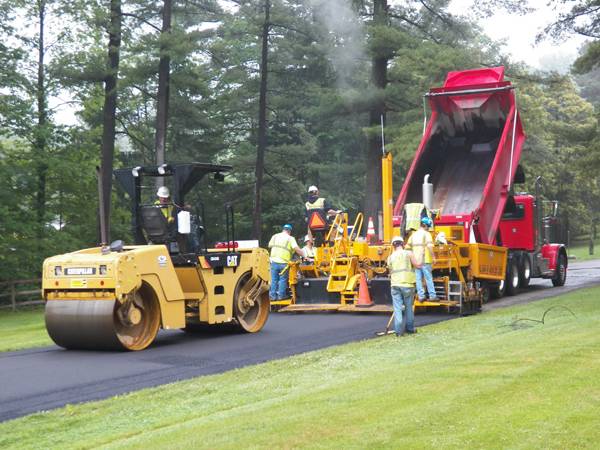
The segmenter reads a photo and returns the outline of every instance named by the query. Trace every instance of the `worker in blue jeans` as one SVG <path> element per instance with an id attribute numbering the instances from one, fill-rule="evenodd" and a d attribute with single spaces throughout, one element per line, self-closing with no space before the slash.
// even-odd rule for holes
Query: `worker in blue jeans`
<path id="1" fill-rule="evenodd" d="M 433 255 L 433 250 L 434 246 L 432 236 L 428 230 L 433 226 L 433 221 L 428 217 L 422 217 L 420 229 L 414 232 L 408 240 L 407 246 L 411 249 L 415 257 L 419 264 L 415 270 L 416 278 L 416 287 L 419 301 L 426 301 L 425 290 L 423 286 L 423 279 L 427 288 L 429 301 L 436 301 L 437 299 L 432 273 L 432 265 L 435 261 Z"/>
<path id="2" fill-rule="evenodd" d="M 405 330 L 408 333 L 415 333 L 414 321 L 413 302 L 415 291 L 415 275 L 414 268 L 418 265 L 415 257 L 411 251 L 404 249 L 404 241 L 402 237 L 397 236 L 392 239 L 392 245 L 394 250 L 387 260 L 391 283 L 391 294 L 393 303 L 394 317 L 394 331 L 397 337 L 403 335 Z M 403 327 L 403 309 L 405 319 Z"/>
<path id="3" fill-rule="evenodd" d="M 288 298 L 287 292 L 288 288 L 289 269 L 286 268 L 291 259 L 294 252 L 302 257 L 303 253 L 292 235 L 291 237 L 292 225 L 285 223 L 281 232 L 272 236 L 269 243 L 270 255 L 271 281 L 269 296 L 271 301 L 284 300 Z"/>

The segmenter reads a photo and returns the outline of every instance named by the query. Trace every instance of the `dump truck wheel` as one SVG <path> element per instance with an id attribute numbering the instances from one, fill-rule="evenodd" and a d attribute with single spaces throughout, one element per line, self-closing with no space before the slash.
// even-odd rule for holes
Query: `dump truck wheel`
<path id="1" fill-rule="evenodd" d="M 156 337 L 160 324 L 160 309 L 155 295 L 151 288 L 144 286 L 133 295 L 128 302 L 122 303 L 115 300 L 51 300 L 46 303 L 45 320 L 48 333 L 52 339 L 57 345 L 69 349 L 115 350 L 142 350 L 151 344 Z"/>
<path id="2" fill-rule="evenodd" d="M 489 285 L 485 284 L 483 284 L 481 288 L 481 305 L 485 304 L 489 302 L 491 293 L 491 289 Z"/>
<path id="3" fill-rule="evenodd" d="M 519 287 L 526 288 L 529 284 L 531 277 L 531 263 L 528 256 L 525 255 L 521 260 L 521 264 L 519 266 Z"/>
<path id="4" fill-rule="evenodd" d="M 503 297 L 505 293 L 505 290 L 506 284 L 505 280 L 501 280 L 501 281 L 492 285 L 490 285 L 490 298 L 493 299 L 498 299 Z"/>
<path id="5" fill-rule="evenodd" d="M 251 272 L 246 272 L 239 280 L 235 290 L 233 307 L 235 319 L 241 330 L 250 333 L 254 333 L 260 331 L 263 327 L 267 320 L 269 315 L 270 306 L 268 290 L 259 294 L 253 301 L 247 298 L 253 287 Z"/>
<path id="6" fill-rule="evenodd" d="M 505 281 L 505 295 L 511 296 L 516 294 L 519 286 L 519 273 L 517 265 L 515 261 L 511 261 L 508 265 Z"/>
<path id="7" fill-rule="evenodd" d="M 555 271 L 555 275 L 552 279 L 552 284 L 556 287 L 563 286 L 566 281 L 567 271 L 567 267 L 566 258 L 564 254 L 560 254 L 558 258 L 557 265 Z"/>

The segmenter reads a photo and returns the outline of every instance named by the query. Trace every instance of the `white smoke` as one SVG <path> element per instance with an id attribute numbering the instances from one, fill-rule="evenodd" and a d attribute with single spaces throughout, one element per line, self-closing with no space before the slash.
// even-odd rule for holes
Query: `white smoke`
<path id="1" fill-rule="evenodd" d="M 350 86 L 353 72 L 367 60 L 364 45 L 366 39 L 361 20 L 351 6 L 351 0 L 308 0 L 309 4 L 315 9 L 317 18 L 322 25 L 329 39 L 326 45 L 329 58 L 337 74 L 339 87 L 346 88 Z"/>

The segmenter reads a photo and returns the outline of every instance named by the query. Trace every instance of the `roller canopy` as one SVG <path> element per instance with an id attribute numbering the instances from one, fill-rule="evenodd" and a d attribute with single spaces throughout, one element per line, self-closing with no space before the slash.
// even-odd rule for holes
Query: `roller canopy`
<path id="1" fill-rule="evenodd" d="M 142 179 L 146 177 L 173 177 L 173 191 L 171 195 L 174 204 L 183 205 L 186 194 L 206 175 L 213 173 L 216 179 L 220 180 L 224 177 L 223 173 L 231 170 L 232 166 L 193 162 L 195 163 L 169 163 L 158 166 L 140 166 L 115 170 L 114 174 L 116 179 L 131 198 L 132 206 L 132 225 L 136 243 L 140 244 L 147 243 L 140 228 L 141 219 L 139 208 L 141 201 L 141 195 Z"/>
<path id="2" fill-rule="evenodd" d="M 115 177 L 132 199 L 136 198 L 136 187 L 140 187 L 141 177 L 155 177 L 172 176 L 174 180 L 173 186 L 175 190 L 172 194 L 174 203 L 182 203 L 186 194 L 207 174 L 214 173 L 218 176 L 225 172 L 231 171 L 232 167 L 225 165 L 217 165 L 205 163 L 184 163 L 176 164 L 166 164 L 162 166 L 140 166 L 132 168 L 128 168 L 118 169 L 114 171 Z M 158 168 L 163 168 L 164 172 L 160 173 Z M 134 171 L 139 175 L 134 177 Z"/>

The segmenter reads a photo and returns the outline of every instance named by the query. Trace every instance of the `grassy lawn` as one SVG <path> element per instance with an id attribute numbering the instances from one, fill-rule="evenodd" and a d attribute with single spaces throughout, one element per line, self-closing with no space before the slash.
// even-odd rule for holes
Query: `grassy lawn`
<path id="1" fill-rule="evenodd" d="M 35 308 L 37 309 L 24 310 L 15 312 L 4 310 L 0 310 L 0 352 L 5 351 L 10 351 L 33 347 L 43 346 L 53 344 L 46 331 L 44 320 L 44 313 L 43 308 Z"/>
<path id="2" fill-rule="evenodd" d="M 600 240 L 596 240 L 594 247 L 594 255 L 589 255 L 589 241 L 576 241 L 569 247 L 567 252 L 569 256 L 574 256 L 576 257 L 575 261 L 585 261 L 589 260 L 600 259 Z"/>
<path id="3" fill-rule="evenodd" d="M 593 288 L 538 302 L 425 327 L 417 335 L 401 338 L 390 336 L 322 350 L 212 376 L 203 377 L 82 405 L 73 405 L 54 411 L 36 414 L 0 424 L 0 448 L 241 448 L 597 448 L 600 432 L 600 288 Z M 561 307 L 550 310 L 544 323 L 514 320 L 518 318 L 540 319 L 548 307 L 566 305 L 575 313 L 575 318 Z"/>

